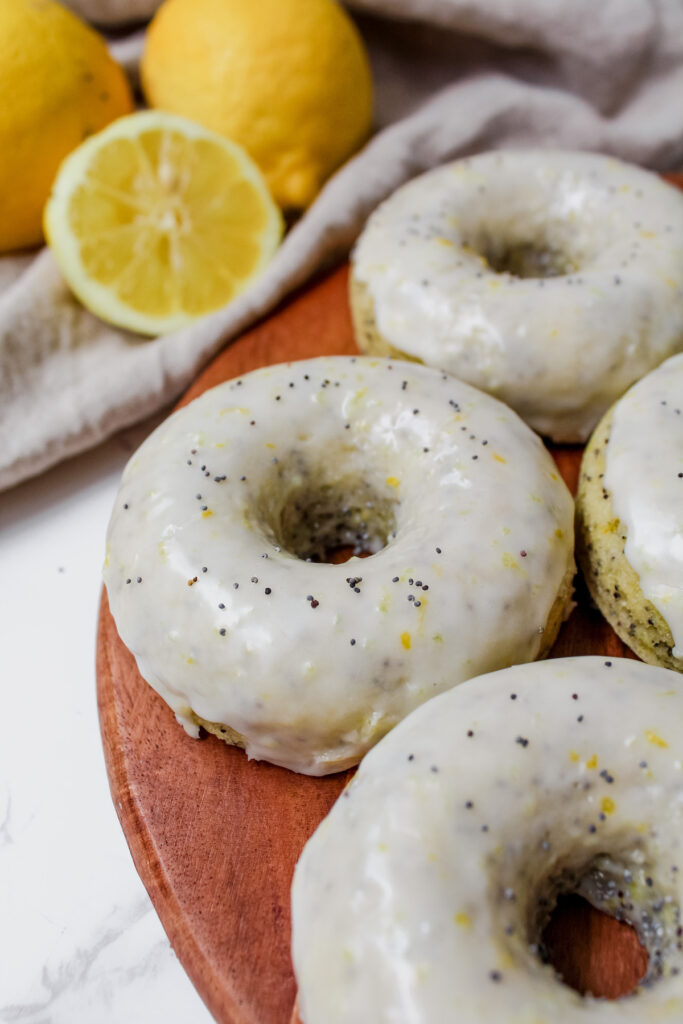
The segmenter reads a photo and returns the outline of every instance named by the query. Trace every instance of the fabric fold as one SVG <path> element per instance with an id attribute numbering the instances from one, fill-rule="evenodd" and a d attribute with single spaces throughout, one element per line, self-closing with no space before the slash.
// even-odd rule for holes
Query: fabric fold
<path id="1" fill-rule="evenodd" d="M 353 10 L 370 51 L 376 90 L 376 133 L 365 147 L 332 177 L 309 210 L 288 235 L 265 274 L 250 291 L 224 309 L 181 332 L 149 341 L 107 325 L 86 311 L 69 292 L 49 251 L 0 257 L 0 487 L 8 487 L 85 448 L 169 403 L 187 387 L 201 367 L 224 345 L 322 268 L 344 259 L 372 208 L 404 181 L 438 163 L 490 148 L 535 146 L 603 151 L 658 170 L 683 166 L 683 11 L 682 0 L 606 0 L 601 6 L 587 0 L 463 0 L 354 0 Z M 72 0 L 95 21 L 119 10 L 122 20 L 147 15 L 154 2 Z M 112 49 L 133 69 L 143 42 L 140 36 L 117 40 Z"/>

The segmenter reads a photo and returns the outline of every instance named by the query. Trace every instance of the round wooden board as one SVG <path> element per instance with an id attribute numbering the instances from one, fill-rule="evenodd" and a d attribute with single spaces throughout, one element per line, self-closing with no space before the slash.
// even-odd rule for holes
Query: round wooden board
<path id="1" fill-rule="evenodd" d="M 289 890 L 293 869 L 303 845 L 341 791 L 349 773 L 322 779 L 307 778 L 263 763 L 248 762 L 244 754 L 209 736 L 198 742 L 187 737 L 168 708 L 140 677 L 134 660 L 120 640 L 103 593 L 97 644 L 98 701 L 104 749 L 113 799 L 136 866 L 179 958 L 219 1024 L 294 1024 L 296 991 L 289 954 Z M 266 364 L 326 354 L 355 353 L 347 296 L 347 268 L 341 268 L 297 297 L 220 354 L 186 394 L 185 403 L 213 385 Z M 569 904 L 548 939 L 555 951 L 554 960 L 578 988 L 611 997 L 624 991 L 624 977 L 636 981 L 644 956 L 631 930 L 589 908 Z M 589 654 L 632 656 L 590 604 L 579 586 L 577 607 L 562 631 L 551 656 Z M 552 452 L 569 487 L 575 489 L 580 459 L 579 447 L 561 447 Z"/>

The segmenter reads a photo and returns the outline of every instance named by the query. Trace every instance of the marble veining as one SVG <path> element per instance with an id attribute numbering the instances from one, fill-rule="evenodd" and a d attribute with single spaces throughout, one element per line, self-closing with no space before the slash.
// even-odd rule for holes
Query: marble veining
<path id="1" fill-rule="evenodd" d="M 175 956 L 132 863 L 108 790 L 97 715 L 94 664 L 94 647 L 102 547 L 107 518 L 125 459 L 150 428 L 149 423 L 0 497 L 0 634 L 2 653 L 3 714 L 0 718 L 0 1023 L 9 1024 L 209 1024 L 213 1020 Z"/>

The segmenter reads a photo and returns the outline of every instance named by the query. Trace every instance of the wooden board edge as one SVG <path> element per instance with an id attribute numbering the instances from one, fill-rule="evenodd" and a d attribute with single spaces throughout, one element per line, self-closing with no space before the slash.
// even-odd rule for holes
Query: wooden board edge
<path id="1" fill-rule="evenodd" d="M 160 856 L 144 827 L 141 809 L 125 768 L 118 717 L 115 712 L 116 705 L 110 694 L 113 678 L 110 654 L 112 642 L 121 642 L 109 607 L 106 590 L 103 585 L 98 613 L 96 662 L 98 715 L 105 763 L 111 798 L 135 867 L 171 945 L 198 994 L 217 1021 L 229 1019 L 232 1024 L 250 1024 L 237 1002 L 225 988 L 218 992 L 206 957 L 186 923 L 183 911 L 164 870 Z M 292 1024 L 299 1024 L 295 1003 Z"/>

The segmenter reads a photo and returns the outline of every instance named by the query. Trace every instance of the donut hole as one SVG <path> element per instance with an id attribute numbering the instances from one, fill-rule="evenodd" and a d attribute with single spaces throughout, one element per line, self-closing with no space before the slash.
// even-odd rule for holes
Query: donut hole
<path id="1" fill-rule="evenodd" d="M 522 279 L 554 278 L 568 275 L 577 271 L 577 261 L 574 257 L 541 231 L 530 239 L 513 234 L 507 237 L 503 231 L 499 234 L 483 232 L 472 247 L 486 262 L 493 272 Z"/>
<path id="2" fill-rule="evenodd" d="M 654 869 L 640 849 L 632 857 L 600 854 L 586 863 L 546 878 L 536 890 L 536 904 L 530 907 L 528 935 L 530 950 L 555 969 L 559 981 L 581 994 L 614 1000 L 629 995 L 641 984 L 649 984 L 683 970 L 680 912 L 673 887 L 660 884 Z"/>
<path id="3" fill-rule="evenodd" d="M 631 994 L 647 974 L 649 957 L 633 926 L 593 907 L 588 901 L 577 893 L 567 893 L 560 896 L 542 933 L 540 946 L 544 961 L 552 966 L 563 983 L 579 993 L 612 1000 Z"/>
<path id="4" fill-rule="evenodd" d="M 353 556 L 366 556 L 376 553 L 385 547 L 396 528 L 396 501 L 378 493 L 369 482 L 353 476 L 342 477 L 333 481 L 320 480 L 313 483 L 314 474 L 309 474 L 306 479 L 291 480 L 285 497 L 276 514 L 270 514 L 268 524 L 279 547 L 300 559 L 311 562 L 342 562 Z"/>

